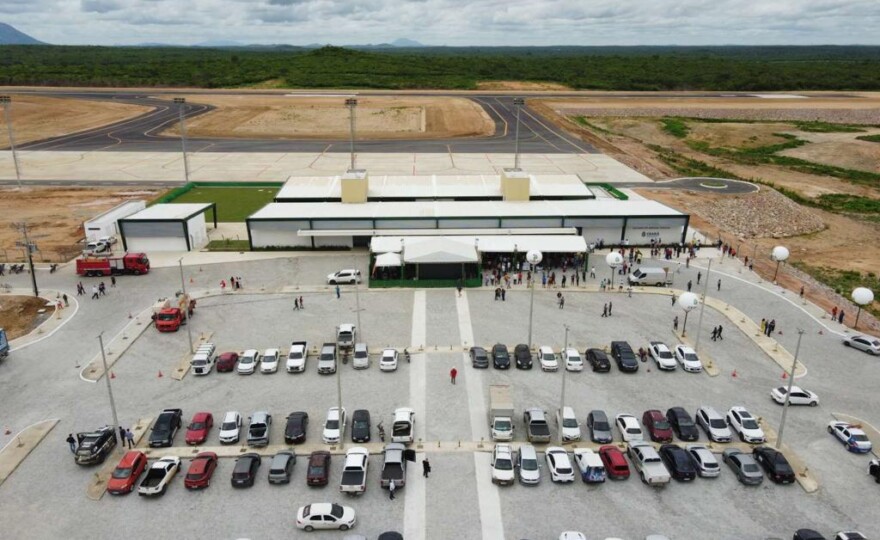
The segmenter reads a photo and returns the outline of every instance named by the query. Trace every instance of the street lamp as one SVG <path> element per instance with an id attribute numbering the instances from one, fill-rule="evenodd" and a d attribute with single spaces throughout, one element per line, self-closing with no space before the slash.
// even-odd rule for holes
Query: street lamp
<path id="1" fill-rule="evenodd" d="M 689 292 L 684 292 L 679 296 L 678 301 L 679 304 L 684 311 L 685 315 L 682 331 L 682 337 L 686 337 L 686 326 L 688 313 L 697 307 L 700 302 L 698 297 L 695 293 Z"/>
<path id="2" fill-rule="evenodd" d="M 566 381 L 567 365 L 563 365 L 562 381 L 561 400 L 557 418 L 562 418 L 562 413 L 565 406 L 565 397 Z M 567 324 L 563 325 L 565 330 L 564 346 L 562 352 L 562 356 L 563 362 L 565 362 L 567 347 L 568 349 L 568 336 L 570 328 Z M 560 443 L 563 443 L 563 426 L 559 425 L 559 433 Z"/>
<path id="3" fill-rule="evenodd" d="M 607 264 L 611 269 L 611 288 L 613 291 L 614 283 L 614 276 L 616 267 L 620 266 L 623 262 L 623 256 L 618 252 L 614 251 L 606 255 L 605 259 Z"/>
<path id="4" fill-rule="evenodd" d="M 186 106 L 186 99 L 181 97 L 173 98 L 173 103 L 178 105 L 179 119 L 179 126 L 181 137 L 185 176 L 186 183 L 189 183 L 190 179 L 190 173 L 187 154 L 186 137 L 185 114 L 184 114 Z"/>
<path id="5" fill-rule="evenodd" d="M 15 171 L 19 189 L 22 189 L 20 168 L 16 150 L 13 128 L 10 118 L 11 97 L 8 95 L 0 95 L 0 104 L 3 104 L 5 122 L 7 125 L 8 137 L 13 159 Z"/>
<path id="6" fill-rule="evenodd" d="M 356 170 L 355 145 L 355 109 L 358 103 L 357 98 L 347 98 L 345 101 L 345 105 L 349 108 L 350 124 L 350 151 L 351 155 L 350 162 L 350 170 L 352 171 Z"/>
<path id="7" fill-rule="evenodd" d="M 775 260 L 777 262 L 774 274 L 773 281 L 775 284 L 779 268 L 780 263 L 784 261 L 789 257 L 790 253 L 786 247 L 782 246 L 777 246 L 772 249 L 771 255 L 771 260 Z"/>
<path id="8" fill-rule="evenodd" d="M 520 116 L 521 107 L 524 105 L 524 98 L 513 98 L 513 104 L 516 110 L 515 137 L 515 158 L 514 169 L 518 171 L 520 170 L 519 145 L 519 138 Z"/>
<path id="9" fill-rule="evenodd" d="M 874 294 L 870 289 L 863 287 L 859 287 L 854 289 L 851 296 L 852 298 L 858 306 L 857 316 L 855 322 L 854 329 L 857 329 L 860 313 L 863 306 L 871 304 L 874 299 Z"/>
<path id="10" fill-rule="evenodd" d="M 779 427 L 777 440 L 775 448 L 779 450 L 782 444 L 786 415 L 789 406 L 790 396 L 793 384 L 795 371 L 802 337 L 805 331 L 799 328 L 798 331 L 798 339 L 795 353 L 789 376 L 789 382 L 783 405 L 783 410 Z"/>
<path id="11" fill-rule="evenodd" d="M 359 293 L 360 273 L 357 269 L 357 265 L 355 265 L 355 288 L 356 304 L 357 332 L 361 333 L 361 337 L 363 337 L 363 331 L 361 325 L 360 310 L 361 312 L 359 297 Z"/>
<path id="12" fill-rule="evenodd" d="M 707 270 L 704 282 L 704 290 L 702 296 L 702 301 L 700 305 L 700 310 L 698 320 L 698 333 L 696 339 L 694 348 L 695 352 L 699 352 L 700 339 L 701 335 L 702 323 L 705 305 L 705 300 L 707 295 L 708 285 L 710 280 L 709 277 L 710 276 L 712 259 L 708 260 Z"/>
<path id="13" fill-rule="evenodd" d="M 529 250 L 527 253 L 526 258 L 530 265 L 531 274 L 530 287 L 531 291 L 530 296 L 529 324 L 528 339 L 527 343 L 530 348 L 532 344 L 533 316 L 534 294 L 534 287 L 536 279 L 536 267 L 542 260 L 543 256 L 542 252 L 535 250 Z"/>
<path id="14" fill-rule="evenodd" d="M 104 378 L 106 382 L 111 409 L 114 427 L 114 438 L 118 436 L 119 432 L 119 425 L 115 402 L 110 381 L 111 377 L 108 369 L 103 341 L 103 332 L 98 336 L 100 347 L 104 373 Z M 120 441 L 119 447 L 121 453 L 125 441 Z"/>
<path id="15" fill-rule="evenodd" d="M 188 311 L 189 305 L 186 291 L 184 275 L 182 263 L 182 258 L 178 258 L 179 266 L 183 299 L 188 304 L 184 306 L 184 309 Z M 189 343 L 190 353 L 194 353 L 193 344 L 190 321 L 187 321 L 186 325 L 187 329 Z"/>

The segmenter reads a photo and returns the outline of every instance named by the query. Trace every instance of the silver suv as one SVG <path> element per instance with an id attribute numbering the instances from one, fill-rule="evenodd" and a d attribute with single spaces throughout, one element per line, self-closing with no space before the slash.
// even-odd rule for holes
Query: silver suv
<path id="1" fill-rule="evenodd" d="M 732 434 L 725 419 L 714 408 L 707 406 L 701 406 L 696 413 L 696 423 L 702 427 L 711 441 L 716 442 L 730 442 Z"/>
<path id="2" fill-rule="evenodd" d="M 355 369 L 364 369 L 369 368 L 370 363 L 369 356 L 368 347 L 366 343 L 356 343 L 354 347 L 352 366 Z"/>

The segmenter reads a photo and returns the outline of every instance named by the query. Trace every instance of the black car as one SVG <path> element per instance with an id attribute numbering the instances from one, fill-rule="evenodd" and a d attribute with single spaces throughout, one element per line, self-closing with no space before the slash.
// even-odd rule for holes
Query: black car
<path id="1" fill-rule="evenodd" d="M 595 348 L 590 348 L 585 351 L 585 355 L 587 362 L 591 365 L 593 372 L 606 372 L 610 371 L 611 365 L 607 356 L 603 350 Z"/>
<path id="2" fill-rule="evenodd" d="M 869 464 L 868 470 L 868 474 L 874 478 L 876 483 L 880 484 L 880 460 L 874 458 Z"/>
<path id="3" fill-rule="evenodd" d="M 753 448 L 753 454 L 755 461 L 761 465 L 770 479 L 775 483 L 784 484 L 793 483 L 795 480 L 795 474 L 792 468 L 782 453 L 770 447 L 764 446 Z"/>
<path id="4" fill-rule="evenodd" d="M 287 416 L 287 421 L 285 429 L 285 442 L 289 444 L 296 444 L 305 442 L 308 423 L 309 421 L 308 413 L 299 411 L 301 412 L 294 412 Z"/>
<path id="5" fill-rule="evenodd" d="M 257 471 L 261 463 L 261 457 L 255 453 L 247 453 L 240 456 L 236 461 L 231 479 L 231 483 L 233 487 L 253 487 Z"/>
<path id="6" fill-rule="evenodd" d="M 489 368 L 489 360 L 487 351 L 481 347 L 475 346 L 470 348 L 470 356 L 473 368 Z"/>
<path id="7" fill-rule="evenodd" d="M 384 532 L 380 534 L 377 540 L 403 540 L 403 536 L 399 533 L 395 531 L 391 531 L 387 532 Z"/>
<path id="8" fill-rule="evenodd" d="M 152 427 L 149 439 L 149 447 L 170 447 L 173 443 L 173 438 L 182 425 L 182 409 L 164 409 Z"/>
<path id="9" fill-rule="evenodd" d="M 666 418 L 679 439 L 685 441 L 696 441 L 699 437 L 699 432 L 695 424 L 693 419 L 685 409 L 681 407 L 672 407 L 666 411 Z"/>
<path id="10" fill-rule="evenodd" d="M 371 420 L 369 410 L 360 409 L 353 412 L 352 420 L 351 435 L 353 442 L 360 443 L 370 442 L 371 436 Z"/>
<path id="11" fill-rule="evenodd" d="M 531 351 L 529 346 L 525 344 L 519 344 L 515 347 L 514 354 L 516 367 L 519 369 L 531 369 L 533 366 L 533 361 Z"/>
<path id="12" fill-rule="evenodd" d="M 638 361 L 630 345 L 624 341 L 611 341 L 611 352 L 612 356 L 616 361 L 618 367 L 621 372 L 634 372 L 638 371 L 639 365 Z"/>
<path id="13" fill-rule="evenodd" d="M 493 366 L 497 369 L 509 369 L 510 365 L 510 355 L 506 345 L 502 344 L 495 344 L 492 349 Z"/>
<path id="14" fill-rule="evenodd" d="M 793 540 L 826 540 L 826 538 L 822 535 L 816 531 L 811 529 L 798 529 L 793 536 Z"/>
<path id="15" fill-rule="evenodd" d="M 681 481 L 690 481 L 696 478 L 697 470 L 688 452 L 684 449 L 674 444 L 663 444 L 660 448 L 659 453 L 669 469 L 672 478 Z"/>
<path id="16" fill-rule="evenodd" d="M 117 444 L 116 433 L 112 426 L 106 426 L 92 432 L 77 434 L 78 445 L 75 454 L 75 462 L 80 465 L 89 465 L 103 463 L 106 458 L 115 448 Z"/>

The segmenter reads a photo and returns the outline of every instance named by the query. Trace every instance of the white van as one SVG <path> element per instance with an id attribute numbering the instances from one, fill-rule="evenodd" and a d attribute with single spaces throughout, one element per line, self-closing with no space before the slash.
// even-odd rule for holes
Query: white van
<path id="1" fill-rule="evenodd" d="M 628 277 L 628 281 L 629 285 L 655 286 L 663 286 L 672 284 L 671 271 L 667 272 L 660 268 L 636 268 Z"/>

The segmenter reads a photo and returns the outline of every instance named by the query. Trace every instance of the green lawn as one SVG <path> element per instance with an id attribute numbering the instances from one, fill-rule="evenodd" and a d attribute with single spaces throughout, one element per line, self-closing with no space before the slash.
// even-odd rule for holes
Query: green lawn
<path id="1" fill-rule="evenodd" d="M 216 203 L 217 207 L 218 221 L 223 222 L 244 222 L 246 218 L 273 200 L 279 188 L 275 187 L 196 187 L 172 201 L 174 203 Z M 206 219 L 212 219 L 210 212 L 206 215 Z"/>

